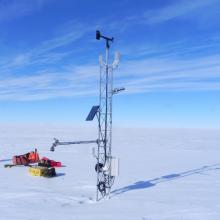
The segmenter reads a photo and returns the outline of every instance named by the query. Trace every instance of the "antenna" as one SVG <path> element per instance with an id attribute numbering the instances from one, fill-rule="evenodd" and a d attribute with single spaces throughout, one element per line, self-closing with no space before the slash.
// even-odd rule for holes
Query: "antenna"
<path id="1" fill-rule="evenodd" d="M 83 144 L 88 144 L 97 143 L 97 153 L 93 148 L 93 155 L 97 161 L 95 166 L 95 170 L 97 173 L 97 183 L 96 200 L 98 201 L 106 196 L 110 197 L 111 187 L 113 186 L 115 178 L 118 174 L 119 159 L 112 157 L 112 99 L 113 95 L 121 91 L 125 90 L 125 88 L 113 88 L 113 70 L 118 66 L 120 58 L 120 54 L 115 52 L 115 57 L 113 63 L 109 65 L 109 56 L 110 42 L 113 43 L 113 37 L 111 38 L 104 36 L 97 29 L 96 34 L 96 39 L 100 40 L 101 38 L 105 40 L 106 44 L 105 63 L 103 60 L 102 56 L 99 56 L 100 70 L 100 84 L 99 105 L 93 106 L 90 111 L 85 121 L 92 121 L 96 115 L 96 117 L 98 120 L 98 139 L 95 140 L 83 141 L 61 142 L 57 139 L 53 139 L 55 140 L 51 148 L 53 152 L 58 145 Z"/>

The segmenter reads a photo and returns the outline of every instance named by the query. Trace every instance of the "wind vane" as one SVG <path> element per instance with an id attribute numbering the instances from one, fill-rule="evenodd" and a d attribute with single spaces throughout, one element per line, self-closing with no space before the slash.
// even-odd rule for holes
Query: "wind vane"
<path id="1" fill-rule="evenodd" d="M 51 150 L 53 152 L 58 145 L 86 144 L 97 143 L 97 149 L 93 148 L 93 154 L 97 161 L 95 168 L 97 175 L 97 185 L 96 200 L 98 201 L 106 196 L 110 196 L 111 188 L 113 186 L 115 178 L 119 173 L 119 159 L 112 156 L 112 99 L 113 95 L 121 91 L 125 90 L 125 88 L 113 88 L 113 70 L 118 67 L 120 57 L 120 53 L 115 53 L 115 57 L 113 63 L 109 65 L 109 55 L 110 43 L 113 43 L 113 37 L 111 38 L 101 35 L 100 31 L 96 30 L 96 40 L 104 39 L 106 44 L 105 62 L 101 56 L 99 57 L 100 69 L 100 80 L 99 101 L 99 105 L 93 106 L 90 111 L 85 121 L 92 121 L 96 116 L 98 120 L 98 138 L 95 140 L 80 141 L 64 142 L 60 142 L 57 138 L 52 145 Z"/>

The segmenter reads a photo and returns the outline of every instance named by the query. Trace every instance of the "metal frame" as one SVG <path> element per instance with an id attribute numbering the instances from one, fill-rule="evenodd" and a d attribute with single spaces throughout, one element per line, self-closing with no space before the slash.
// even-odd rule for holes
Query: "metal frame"
<path id="1" fill-rule="evenodd" d="M 99 133 L 99 140 L 102 140 L 98 144 L 98 154 L 97 161 L 98 167 L 103 166 L 97 170 L 97 201 L 106 195 L 109 195 L 111 187 L 114 181 L 114 177 L 112 176 L 110 171 L 112 140 L 112 106 L 113 76 L 113 70 L 111 65 L 109 65 L 109 50 L 110 46 L 109 41 L 113 42 L 113 38 L 109 38 L 100 36 L 106 40 L 106 53 L 105 62 L 104 64 L 100 56 L 100 87 L 99 106 L 100 104 L 99 111 L 98 119 L 99 127 L 98 131 Z"/>
<path id="2" fill-rule="evenodd" d="M 119 55 L 115 57 L 114 63 L 109 64 L 109 56 L 110 42 L 113 42 L 113 38 L 106 37 L 101 35 L 100 31 L 96 31 L 96 39 L 99 40 L 103 38 L 106 43 L 105 60 L 103 63 L 102 56 L 100 56 L 100 76 L 99 107 L 96 113 L 96 116 L 98 120 L 98 140 L 81 141 L 65 142 L 60 142 L 57 138 L 52 145 L 51 150 L 53 152 L 58 145 L 86 144 L 97 143 L 97 153 L 94 152 L 94 156 L 96 157 L 97 161 L 95 168 L 97 175 L 97 183 L 96 200 L 98 201 L 103 198 L 110 195 L 111 188 L 114 182 L 115 177 L 111 173 L 112 146 L 112 99 L 113 95 L 119 92 L 124 90 L 124 88 L 113 88 L 113 69 L 117 67 L 119 62 Z"/>

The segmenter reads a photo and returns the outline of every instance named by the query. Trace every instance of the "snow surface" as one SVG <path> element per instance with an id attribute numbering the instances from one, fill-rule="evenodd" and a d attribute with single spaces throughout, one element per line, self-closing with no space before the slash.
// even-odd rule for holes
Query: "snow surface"
<path id="1" fill-rule="evenodd" d="M 164 220 L 220 220 L 220 130 L 165 129 L 125 128 L 113 128 L 113 154 L 120 158 L 120 175 L 116 180 L 112 190 L 111 198 L 96 202 L 95 197 L 96 174 L 94 170 L 95 160 L 92 156 L 92 149 L 95 145 L 59 146 L 54 153 L 49 150 L 54 137 L 67 141 L 96 139 L 97 129 L 89 126 L 82 127 L 66 126 L 38 125 L 32 126 L 6 125 L 0 127 L 0 220 L 44 220 L 48 219 L 77 220 L 118 220 Z M 41 156 L 45 156 L 62 162 L 65 166 L 57 170 L 58 176 L 54 178 L 33 177 L 29 175 L 27 167 L 4 168 L 4 164 L 10 163 L 11 156 L 25 153 L 37 147 Z"/>

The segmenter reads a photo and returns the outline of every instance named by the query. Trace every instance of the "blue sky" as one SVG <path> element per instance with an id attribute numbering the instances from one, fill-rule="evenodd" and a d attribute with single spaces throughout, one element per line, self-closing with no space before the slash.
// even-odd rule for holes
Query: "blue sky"
<path id="1" fill-rule="evenodd" d="M 104 42 L 95 41 L 95 30 L 100 29 L 103 34 L 114 36 L 115 40 L 112 46 L 112 56 L 114 51 L 121 51 L 121 60 L 119 68 L 114 72 L 115 86 L 124 86 L 127 90 L 122 94 L 114 97 L 114 125 L 157 127 L 179 127 L 220 128 L 220 104 L 219 100 L 220 94 L 220 0 L 148 0 L 95 1 L 49 0 L 0 0 L 0 123 L 34 123 L 38 122 L 49 123 L 68 123 L 77 124 L 84 123 L 85 118 L 91 106 L 98 103 L 98 86 L 99 74 L 98 57 L 100 53 L 104 53 Z"/>

